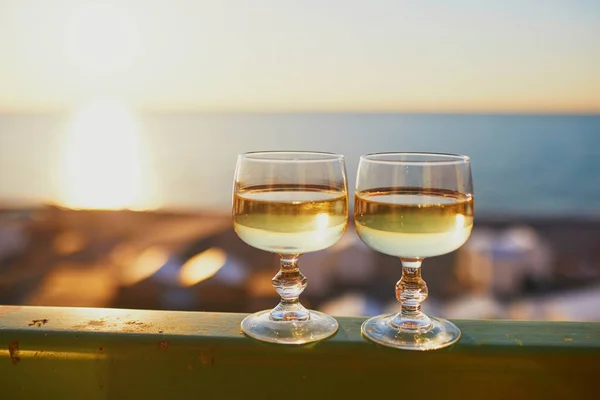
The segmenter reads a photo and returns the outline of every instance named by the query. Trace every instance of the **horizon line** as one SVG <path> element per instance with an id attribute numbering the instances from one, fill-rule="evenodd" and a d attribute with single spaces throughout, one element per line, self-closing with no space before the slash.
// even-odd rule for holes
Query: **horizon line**
<path id="1" fill-rule="evenodd" d="M 559 108 L 555 109 L 480 109 L 476 108 L 454 109 L 393 108 L 311 108 L 295 107 L 284 108 L 216 107 L 144 107 L 131 105 L 131 109 L 140 114 L 173 115 L 184 114 L 270 114 L 274 115 L 281 114 L 399 114 L 460 115 L 547 115 L 600 116 L 600 108 L 580 109 Z M 50 108 L 46 107 L 34 108 L 4 108 L 0 107 L 0 116 L 13 115 L 51 115 L 70 114 L 79 105 L 71 107 L 62 107 Z"/>

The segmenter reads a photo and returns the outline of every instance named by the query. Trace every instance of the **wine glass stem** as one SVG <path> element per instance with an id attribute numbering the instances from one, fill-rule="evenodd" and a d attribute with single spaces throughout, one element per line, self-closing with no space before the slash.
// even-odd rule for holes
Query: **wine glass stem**
<path id="1" fill-rule="evenodd" d="M 310 316 L 309 312 L 299 301 L 299 297 L 306 287 L 307 283 L 306 277 L 299 271 L 298 264 L 299 253 L 294 255 L 281 255 L 280 264 L 280 270 L 272 280 L 272 285 L 281 297 L 281 301 L 270 313 L 270 319 L 276 321 L 303 321 L 308 320 Z"/>
<path id="2" fill-rule="evenodd" d="M 421 276 L 421 268 L 422 258 L 401 258 L 402 264 L 402 278 L 396 283 L 396 295 L 397 299 L 401 304 L 401 312 L 393 316 L 390 323 L 400 330 L 407 331 L 424 332 L 431 328 L 432 322 L 430 318 L 421 311 L 421 303 L 428 297 L 428 288 Z"/>

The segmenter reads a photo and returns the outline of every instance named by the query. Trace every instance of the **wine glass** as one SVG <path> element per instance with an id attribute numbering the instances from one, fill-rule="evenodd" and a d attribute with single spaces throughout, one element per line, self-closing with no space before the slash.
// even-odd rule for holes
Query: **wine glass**
<path id="1" fill-rule="evenodd" d="M 280 270 L 272 280 L 272 284 L 282 300 L 274 309 L 262 311 L 249 316 L 242 321 L 241 327 L 246 334 L 262 341 L 278 343 L 301 344 L 317 341 L 333 335 L 338 329 L 337 320 L 325 314 L 307 309 L 299 302 L 299 296 L 308 283 L 298 268 L 298 258 L 304 253 L 317 251 L 330 247 L 339 240 L 345 231 L 348 223 L 348 209 L 347 186 L 344 157 L 337 154 L 313 152 L 269 151 L 242 154 L 238 157 L 233 196 L 233 219 L 235 232 L 245 242 L 253 247 L 278 254 L 280 258 Z"/>
<path id="2" fill-rule="evenodd" d="M 389 255 L 400 257 L 402 265 L 402 278 L 396 284 L 396 298 L 401 304 L 401 311 L 396 314 L 377 316 L 364 321 L 361 329 L 364 336 L 377 343 L 390 347 L 414 350 L 431 350 L 447 347 L 460 339 L 460 330 L 452 323 L 444 319 L 429 317 L 421 311 L 421 303 L 428 297 L 428 289 L 421 275 L 421 264 L 424 258 L 442 255 L 454 251 L 463 245 L 469 237 L 473 226 L 473 191 L 469 157 L 460 155 L 428 153 L 380 153 L 362 156 L 359 164 L 356 188 L 354 213 L 356 230 L 361 240 L 374 250 Z"/>

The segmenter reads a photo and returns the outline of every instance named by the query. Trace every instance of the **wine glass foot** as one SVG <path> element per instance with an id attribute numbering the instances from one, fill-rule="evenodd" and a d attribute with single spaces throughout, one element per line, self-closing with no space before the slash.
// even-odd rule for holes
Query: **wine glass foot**
<path id="1" fill-rule="evenodd" d="M 338 329 L 338 322 L 332 317 L 317 311 L 310 311 L 310 319 L 303 321 L 274 321 L 270 319 L 270 310 L 266 310 L 251 315 L 245 318 L 241 324 L 241 328 L 246 335 L 261 341 L 282 344 L 303 344 L 315 342 L 329 337 L 335 334 Z"/>
<path id="2" fill-rule="evenodd" d="M 432 324 L 431 328 L 425 332 L 411 331 L 402 331 L 395 327 L 390 322 L 395 314 L 389 314 L 370 318 L 363 323 L 361 329 L 363 336 L 372 341 L 385 346 L 401 349 L 422 351 L 439 349 L 450 346 L 455 343 L 460 339 L 461 333 L 459 329 L 449 321 L 442 319 L 430 317 Z"/>

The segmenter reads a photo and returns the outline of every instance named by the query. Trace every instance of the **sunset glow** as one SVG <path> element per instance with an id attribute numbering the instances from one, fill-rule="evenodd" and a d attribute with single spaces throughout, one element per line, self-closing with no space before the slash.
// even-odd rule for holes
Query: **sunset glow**
<path id="1" fill-rule="evenodd" d="M 136 120 L 128 109 L 119 103 L 105 102 L 96 102 L 87 105 L 76 112 L 64 137 L 63 146 L 64 152 L 61 159 L 63 163 L 61 172 L 63 185 L 61 193 L 62 205 L 72 208 L 105 209 L 141 208 L 144 200 L 142 148 Z"/>
<path id="2" fill-rule="evenodd" d="M 0 112 L 69 109 L 87 98 L 110 95 L 137 107 L 158 111 L 246 110 L 255 111 L 318 110 L 381 111 L 535 111 L 600 112 L 600 7 L 597 2 L 569 1 L 524 1 L 480 2 L 461 0 L 450 2 L 364 1 L 263 1 L 243 2 L 214 0 L 153 2 L 131 0 L 81 1 L 4 0 L 0 5 Z"/>

